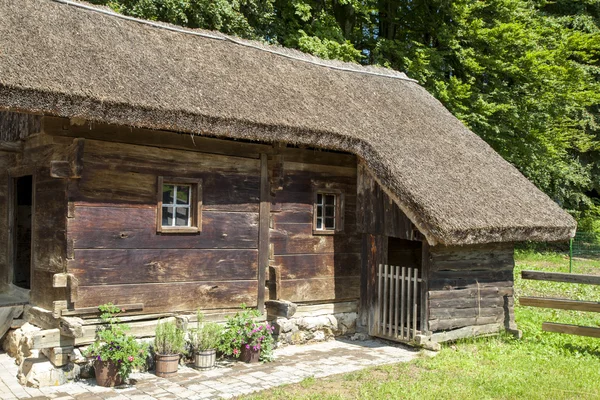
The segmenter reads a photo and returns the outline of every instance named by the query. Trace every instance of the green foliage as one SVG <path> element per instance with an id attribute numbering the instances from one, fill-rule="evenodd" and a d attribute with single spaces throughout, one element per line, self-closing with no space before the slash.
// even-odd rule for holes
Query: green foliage
<path id="1" fill-rule="evenodd" d="M 134 367 L 140 367 L 145 364 L 148 353 L 147 345 L 138 343 L 133 336 L 126 335 L 126 332 L 129 328 L 125 325 L 119 323 L 118 314 L 122 311 L 111 303 L 99 306 L 101 313 L 101 318 L 104 324 L 96 333 L 96 340 L 87 350 L 86 355 L 100 361 L 110 361 L 117 365 L 119 374 L 123 380 L 127 379 L 131 373 Z"/>
<path id="2" fill-rule="evenodd" d="M 242 347 L 260 349 L 260 361 L 272 361 L 274 342 L 272 335 L 273 328 L 268 322 L 260 323 L 254 321 L 262 315 L 255 309 L 251 309 L 242 304 L 241 309 L 233 316 L 227 317 L 226 325 L 222 335 L 222 340 L 218 350 L 229 356 L 239 357 Z"/>
<path id="3" fill-rule="evenodd" d="M 222 326 L 216 323 L 205 321 L 203 313 L 198 309 L 197 316 L 197 324 L 196 328 L 190 330 L 189 334 L 192 350 L 195 352 L 216 349 L 221 341 L 221 337 L 223 330 Z"/>
<path id="4" fill-rule="evenodd" d="M 155 333 L 154 348 L 155 353 L 163 355 L 171 355 L 180 354 L 185 351 L 185 333 L 182 329 L 178 328 L 174 321 L 159 322 L 156 327 Z"/>

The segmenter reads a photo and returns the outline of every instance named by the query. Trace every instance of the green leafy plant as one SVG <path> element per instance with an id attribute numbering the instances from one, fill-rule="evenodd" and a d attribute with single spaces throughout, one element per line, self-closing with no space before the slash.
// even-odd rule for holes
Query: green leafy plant
<path id="1" fill-rule="evenodd" d="M 222 339 L 219 350 L 228 355 L 238 358 L 240 355 L 243 347 L 261 351 L 260 356 L 260 361 L 272 361 L 273 357 L 273 353 L 274 341 L 272 336 L 273 328 L 268 322 L 257 322 L 254 320 L 262 315 L 257 310 L 248 308 L 245 304 L 241 304 L 242 309 L 233 316 L 228 317 L 225 328 L 222 335 Z"/>
<path id="2" fill-rule="evenodd" d="M 184 330 L 177 327 L 176 323 L 171 321 L 159 322 L 156 327 L 155 334 L 154 349 L 155 353 L 163 355 L 171 355 L 184 353 L 185 348 L 185 334 Z"/>
<path id="3" fill-rule="evenodd" d="M 223 327 L 217 323 L 205 321 L 203 313 L 199 311 L 197 313 L 197 327 L 190 330 L 190 343 L 193 351 L 196 352 L 215 349 L 220 345 L 221 337 L 223 331 Z"/>
<path id="4" fill-rule="evenodd" d="M 117 315 L 121 312 L 120 308 L 110 303 L 99 306 L 101 318 L 105 325 L 100 328 L 96 334 L 96 340 L 87 350 L 86 355 L 98 361 L 105 361 L 114 363 L 118 368 L 119 374 L 123 380 L 127 379 L 134 367 L 140 367 L 145 364 L 148 353 L 147 345 L 138 343 L 133 336 L 127 334 L 128 326 L 124 324 L 120 324 Z"/>

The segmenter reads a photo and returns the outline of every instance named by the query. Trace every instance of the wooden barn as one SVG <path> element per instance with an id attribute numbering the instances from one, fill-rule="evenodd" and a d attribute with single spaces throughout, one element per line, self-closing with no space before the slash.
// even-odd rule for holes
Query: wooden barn
<path id="1" fill-rule="evenodd" d="M 439 341 L 515 328 L 513 310 L 513 251 L 516 241 L 565 241 L 574 234 L 576 222 L 414 81 L 396 71 L 317 59 L 306 54 L 208 32 L 189 30 L 126 18 L 92 6 L 60 0 L 0 0 L 0 303 L 0 337 L 24 309 L 23 318 L 43 328 L 34 345 L 39 348 L 87 343 L 94 331 L 85 329 L 97 315 L 97 306 L 111 301 L 125 308 L 139 336 L 155 317 L 194 313 L 198 307 L 218 319 L 245 303 L 281 320 L 343 314 L 351 317 L 345 328 L 400 341 Z"/>

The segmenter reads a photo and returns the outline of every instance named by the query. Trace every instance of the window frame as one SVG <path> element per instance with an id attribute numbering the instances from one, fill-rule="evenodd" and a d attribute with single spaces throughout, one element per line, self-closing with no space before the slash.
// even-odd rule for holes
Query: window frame
<path id="1" fill-rule="evenodd" d="M 157 180 L 157 210 L 156 229 L 158 233 L 199 233 L 202 229 L 202 179 L 175 177 L 159 176 Z M 190 226 L 185 227 L 181 226 L 162 226 L 163 206 L 163 191 L 162 189 L 164 184 L 171 185 L 184 185 L 191 186 L 191 196 L 189 208 L 190 210 Z"/>
<path id="2" fill-rule="evenodd" d="M 318 187 L 313 190 L 313 218 L 312 225 L 313 235 L 333 235 L 344 231 L 344 213 L 345 209 L 344 198 L 344 193 L 342 190 L 324 187 Z M 317 229 L 317 211 L 318 205 L 317 200 L 319 194 L 324 195 L 335 195 L 334 221 L 335 225 L 334 229 Z M 325 223 L 323 219 L 323 228 Z"/>

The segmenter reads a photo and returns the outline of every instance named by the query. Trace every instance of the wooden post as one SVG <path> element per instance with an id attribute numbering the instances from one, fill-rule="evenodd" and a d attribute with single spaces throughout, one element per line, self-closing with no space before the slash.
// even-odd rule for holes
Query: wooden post
<path id="1" fill-rule="evenodd" d="M 269 233 L 270 211 L 270 193 L 268 171 L 267 155 L 262 153 L 260 157 L 261 169 L 260 205 L 259 222 L 259 255 L 258 278 L 258 291 L 257 307 L 260 313 L 264 313 L 266 275 L 269 263 Z"/>
<path id="2" fill-rule="evenodd" d="M 429 292 L 430 248 L 428 243 L 423 239 L 422 246 L 421 273 L 421 278 L 422 280 L 420 288 L 421 296 L 421 311 L 420 313 L 421 325 L 420 329 L 423 334 L 429 331 L 428 321 L 429 317 L 429 304 L 428 300 Z"/>

